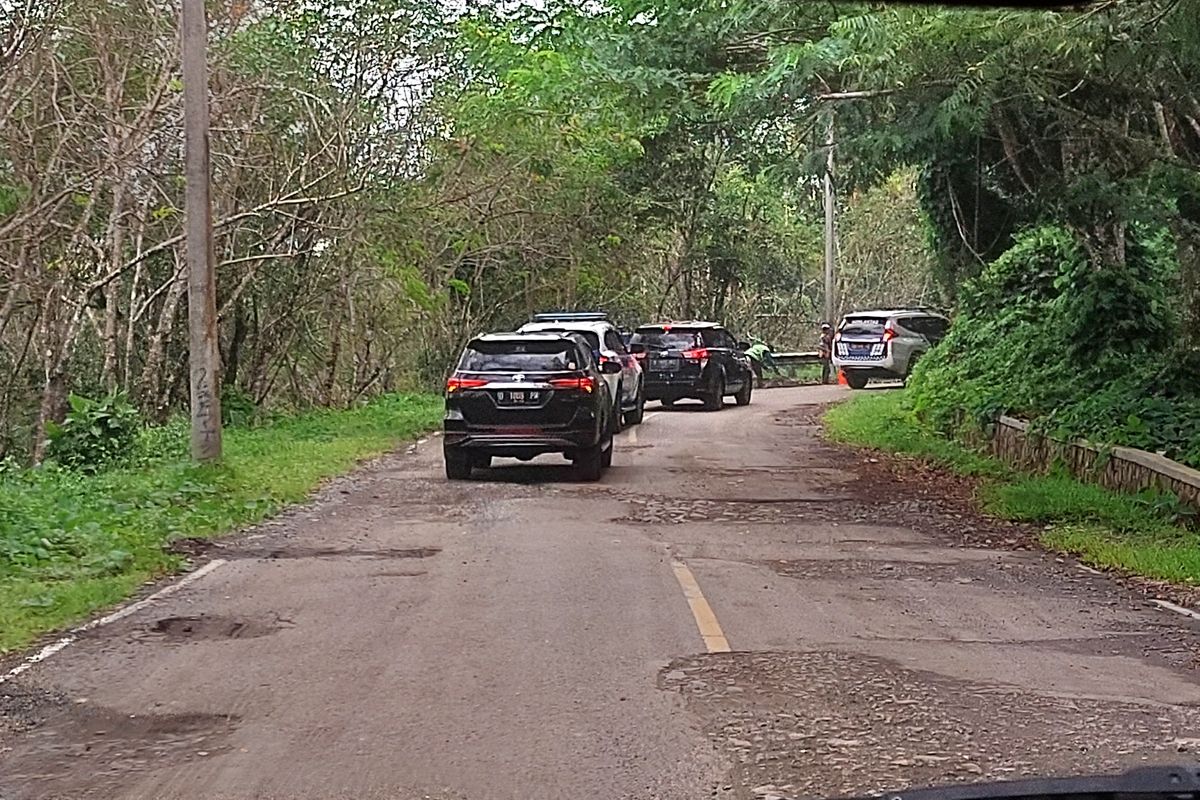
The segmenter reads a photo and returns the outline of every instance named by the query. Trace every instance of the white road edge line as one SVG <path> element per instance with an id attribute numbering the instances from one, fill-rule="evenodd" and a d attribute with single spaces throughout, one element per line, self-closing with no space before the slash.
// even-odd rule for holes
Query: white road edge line
<path id="1" fill-rule="evenodd" d="M 136 613 L 154 603 L 171 595 L 210 574 L 228 562 L 223 559 L 214 559 L 195 571 L 186 575 L 178 581 L 141 600 L 77 627 L 61 638 L 49 644 L 6 673 L 0 676 L 0 685 L 27 671 L 35 665 L 51 657 L 76 642 L 81 634 L 107 625 Z"/>
<path id="2" fill-rule="evenodd" d="M 1189 617 L 1193 619 L 1200 620 L 1200 612 L 1177 605 L 1168 601 L 1157 599 L 1151 599 L 1152 603 L 1164 609 Z"/>

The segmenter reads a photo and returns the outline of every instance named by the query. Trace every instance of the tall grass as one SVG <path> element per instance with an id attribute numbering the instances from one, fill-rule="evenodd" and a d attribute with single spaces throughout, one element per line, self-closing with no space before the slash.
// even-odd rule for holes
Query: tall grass
<path id="1" fill-rule="evenodd" d="M 177 424 L 145 433 L 138 465 L 86 475 L 51 467 L 0 474 L 0 653 L 25 646 L 40 634 L 63 627 L 122 600 L 144 582 L 180 568 L 181 560 L 166 549 L 171 541 L 185 537 L 213 537 L 262 520 L 288 505 L 304 500 L 322 480 L 346 472 L 361 460 L 387 452 L 399 443 L 433 427 L 440 418 L 441 398 L 430 395 L 392 395 L 349 411 L 314 411 L 252 428 L 227 429 L 223 462 L 201 467 L 186 458 L 186 428 Z"/>

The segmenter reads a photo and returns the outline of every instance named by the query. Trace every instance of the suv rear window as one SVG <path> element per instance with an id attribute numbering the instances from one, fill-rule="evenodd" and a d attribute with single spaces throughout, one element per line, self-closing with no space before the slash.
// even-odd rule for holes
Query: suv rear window
<path id="1" fill-rule="evenodd" d="M 632 337 L 631 344 L 643 344 L 648 350 L 684 350 L 697 346 L 697 332 L 693 330 L 667 330 L 655 328 L 639 329 Z"/>
<path id="2" fill-rule="evenodd" d="M 542 372 L 573 371 L 581 368 L 581 360 L 575 347 L 569 342 L 551 341 L 507 342 L 474 342 L 467 347 L 457 369 L 468 372 Z"/>
<path id="3" fill-rule="evenodd" d="M 883 337 L 886 319 L 873 317 L 852 317 L 845 319 L 840 330 L 842 336 L 859 337 Z"/>
<path id="4" fill-rule="evenodd" d="M 566 332 L 575 333 L 580 335 L 587 339 L 593 350 L 597 352 L 600 350 L 600 339 L 598 333 L 593 330 L 589 330 L 568 328 L 540 328 L 539 331 L 560 332 Z"/>

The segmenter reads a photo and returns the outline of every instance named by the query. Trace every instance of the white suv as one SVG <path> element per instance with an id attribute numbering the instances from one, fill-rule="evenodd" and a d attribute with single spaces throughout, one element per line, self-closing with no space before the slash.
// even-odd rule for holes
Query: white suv
<path id="1" fill-rule="evenodd" d="M 918 359 L 945 336 L 951 322 L 943 315 L 923 309 L 901 309 L 895 310 L 860 311 L 847 314 L 840 323 L 834 338 L 832 364 L 844 374 L 851 389 L 863 389 L 871 378 L 878 378 L 907 380 Z"/>
<path id="2" fill-rule="evenodd" d="M 615 419 L 626 425 L 637 425 L 644 417 L 645 391 L 641 366 L 637 358 L 628 352 L 619 330 L 611 323 L 603 312 L 548 312 L 534 315 L 532 321 L 522 326 L 518 332 L 576 332 L 582 334 L 592 346 L 594 354 L 600 364 L 610 360 L 620 363 L 622 367 L 620 373 L 604 375 L 615 403 Z"/>

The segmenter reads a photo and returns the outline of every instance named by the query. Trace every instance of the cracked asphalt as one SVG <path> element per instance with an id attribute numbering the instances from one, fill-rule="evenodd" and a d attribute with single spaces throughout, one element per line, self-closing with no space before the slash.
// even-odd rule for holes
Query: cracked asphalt
<path id="1" fill-rule="evenodd" d="M 0 799 L 36 798 L 462 800 L 538 797 L 640 799 L 826 797 L 948 782 L 1101 771 L 1151 763 L 1196 763 L 1200 737 L 1200 623 L 1155 607 L 1137 590 L 1030 546 L 1020 530 L 967 513 L 946 483 L 913 495 L 862 454 L 824 444 L 815 423 L 818 406 L 845 396 L 837 387 L 804 387 L 757 392 L 753 405 L 710 414 L 687 407 L 657 412 L 618 440 L 614 467 L 599 484 L 575 484 L 562 461 L 507 462 L 472 484 L 444 481 L 437 438 L 372 464 L 326 488 L 312 504 L 214 546 L 186 543 L 195 558 L 227 561 L 204 579 L 94 632 L 0 688 Z M 675 569 L 689 570 L 733 651 L 708 653 Z"/>

